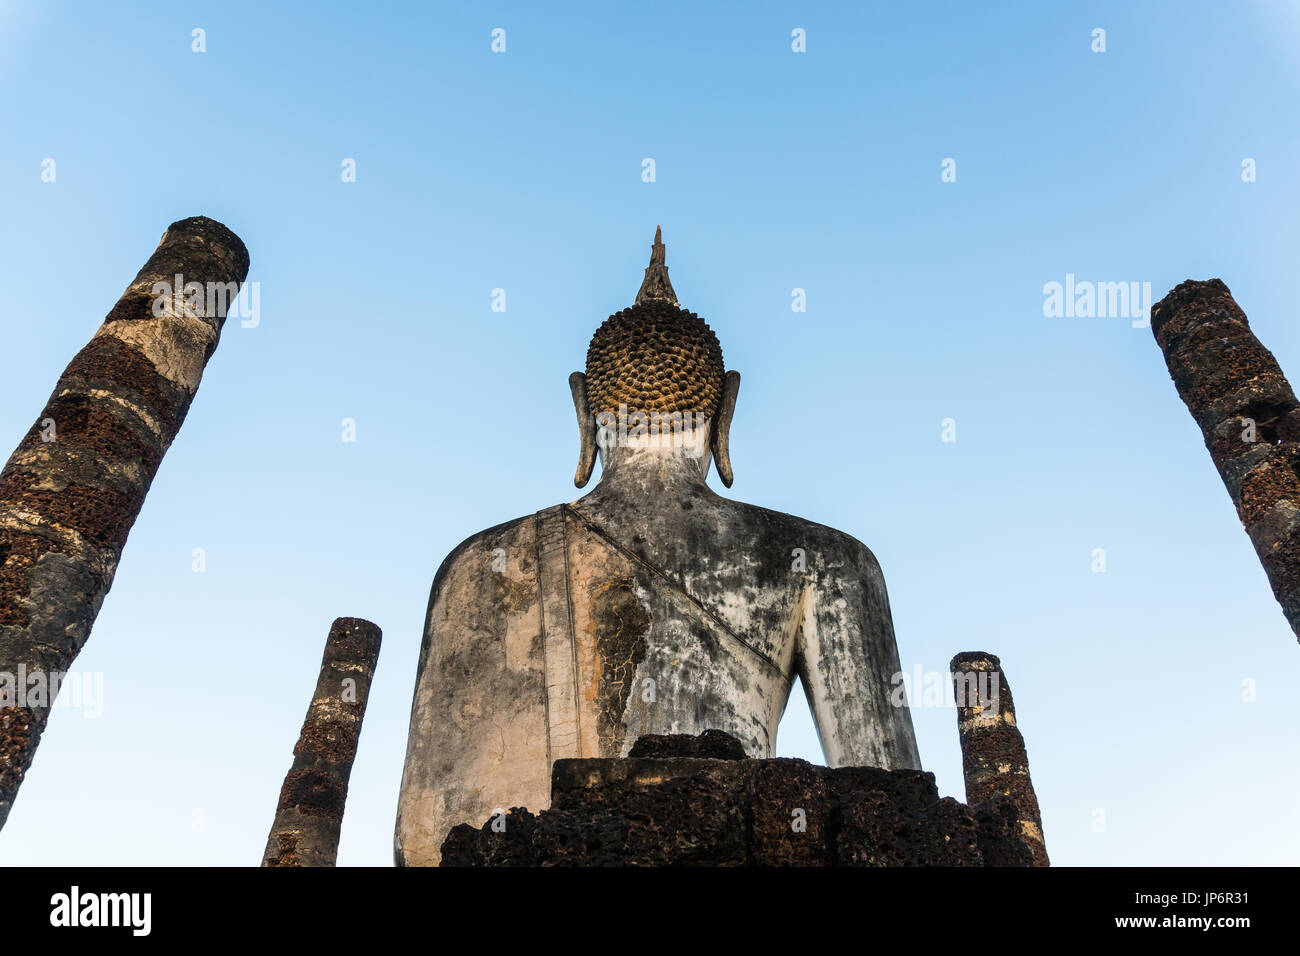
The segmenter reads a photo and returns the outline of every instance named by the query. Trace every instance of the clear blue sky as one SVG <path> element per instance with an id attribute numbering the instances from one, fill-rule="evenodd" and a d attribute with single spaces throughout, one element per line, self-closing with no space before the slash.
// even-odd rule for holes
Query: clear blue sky
<path id="1" fill-rule="evenodd" d="M 1223 277 L 1284 369 L 1300 377 L 1296 295 L 1298 7 L 1285 3 L 929 4 L 564 5 L 165 3 L 0 3 L 0 356 L 0 453 L 18 444 L 68 360 L 89 338 L 171 221 L 200 213 L 225 222 L 247 242 L 261 295 L 261 326 L 228 325 L 183 429 L 164 461 L 77 670 L 104 674 L 103 717 L 57 710 L 0 843 L 5 863 L 256 864 L 333 617 L 365 616 L 385 633 L 343 829 L 341 864 L 387 864 L 428 587 L 443 556 L 471 532 L 572 498 L 577 449 L 566 382 L 604 316 L 632 302 L 659 223 L 679 299 L 710 322 L 744 381 L 732 437 L 735 497 L 842 528 L 868 543 L 884 566 L 904 668 L 942 671 L 957 650 L 1000 654 L 1014 690 L 1052 857 L 1057 864 L 1293 864 L 1300 849 L 1300 748 L 1293 689 L 1300 652 L 1150 333 L 1124 318 L 1045 318 L 1043 284 L 1066 279 L 1150 282 L 1154 299 L 1185 278 Z M 954 711 L 916 708 L 920 752 L 944 794 L 963 796 Z M 780 754 L 822 759 L 801 696 L 794 696 L 779 742 Z M 807 53 L 790 51 L 792 29 L 807 30 Z M 807 312 L 791 312 L 791 289 L 806 289 Z M 941 183 L 941 161 L 956 159 L 957 182 Z M 957 442 L 940 441 L 942 419 L 956 419 Z M 341 441 L 341 419 L 356 419 L 357 442 Z M 507 290 L 507 312 L 490 310 L 493 288 Z M 343 159 L 356 159 L 357 182 L 341 182 Z M 495 27 L 506 29 L 506 53 L 489 49 Z M 206 30 L 206 53 L 191 52 L 193 28 Z M 1256 160 L 1258 182 L 1240 180 L 1245 157 Z M 206 549 L 206 572 L 191 571 L 193 549 Z M 1091 52 L 1096 27 L 1106 29 L 1106 53 Z"/>

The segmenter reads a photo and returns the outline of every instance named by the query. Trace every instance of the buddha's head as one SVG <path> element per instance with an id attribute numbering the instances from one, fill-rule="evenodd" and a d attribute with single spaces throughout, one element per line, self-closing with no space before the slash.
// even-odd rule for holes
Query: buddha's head
<path id="1" fill-rule="evenodd" d="M 606 470 L 625 448 L 670 457 L 681 456 L 696 462 L 702 478 L 707 475 L 710 458 L 715 459 L 722 482 L 729 488 L 734 478 L 729 457 L 728 434 L 739 385 L 739 372 L 725 372 L 720 341 L 699 315 L 680 307 L 669 280 L 661 234 L 657 227 L 650 263 L 633 306 L 611 315 L 596 331 L 587 350 L 586 371 L 571 374 L 570 383 L 582 444 L 575 484 L 582 488 L 590 478 L 598 449 Z"/>

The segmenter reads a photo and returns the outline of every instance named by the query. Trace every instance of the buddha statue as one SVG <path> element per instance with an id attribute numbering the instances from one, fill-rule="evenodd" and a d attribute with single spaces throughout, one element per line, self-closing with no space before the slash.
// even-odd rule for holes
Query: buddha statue
<path id="1" fill-rule="evenodd" d="M 448 830 L 461 822 L 477 826 L 515 805 L 538 811 L 549 807 L 551 765 L 558 758 L 624 756 L 641 735 L 724 731 L 740 740 L 750 758 L 773 757 L 779 723 L 795 678 L 801 679 L 828 765 L 920 769 L 910 713 L 898 679 L 900 667 L 882 571 L 868 547 L 849 535 L 806 520 L 721 497 L 706 482 L 711 466 L 727 488 L 734 482 L 728 439 L 741 376 L 724 368 L 719 340 L 699 316 L 679 306 L 667 270 L 660 231 L 634 305 L 609 317 L 592 338 L 583 372 L 569 378 L 581 443 L 575 485 L 585 487 L 600 456 L 601 480 L 586 496 L 474 534 L 448 555 L 433 580 L 416 681 L 395 837 L 398 865 L 436 865 Z"/>

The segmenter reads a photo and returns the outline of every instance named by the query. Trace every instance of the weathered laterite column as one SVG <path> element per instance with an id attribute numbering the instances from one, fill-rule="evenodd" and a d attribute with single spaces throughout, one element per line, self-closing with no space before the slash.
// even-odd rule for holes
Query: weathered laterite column
<path id="1" fill-rule="evenodd" d="M 1184 281 L 1153 307 L 1151 326 L 1179 394 L 1201 430 L 1208 449 L 1260 559 L 1274 593 L 1294 633 L 1300 638 L 1300 429 L 1300 405 L 1274 357 L 1251 332 L 1246 317 L 1222 280 Z"/>
<path id="2" fill-rule="evenodd" d="M 91 340 L 67 366 L 43 410 L 0 474 L 0 828 L 4 825 L 46 725 L 52 702 L 42 688 L 60 680 L 81 650 L 111 583 L 125 542 L 160 463 L 185 418 L 205 366 L 216 347 L 227 309 L 249 269 L 249 255 L 242 241 L 223 224 L 197 216 L 174 223 Z M 171 290 L 180 274 L 183 283 L 199 282 L 205 293 L 185 300 L 157 294 L 156 282 Z"/>
<path id="3" fill-rule="evenodd" d="M 294 867 L 335 865 L 350 775 L 381 642 L 381 629 L 371 622 L 355 618 L 337 618 L 333 624 L 327 640 L 318 682 L 294 752 L 294 762 L 284 781 L 262 865 Z"/>
<path id="4" fill-rule="evenodd" d="M 996 656 L 983 652 L 962 652 L 951 659 L 950 670 L 954 685 L 967 803 L 978 817 L 998 803 L 1009 801 L 1014 807 L 1021 838 L 1032 854 L 1034 866 L 1049 866 L 1039 807 L 1030 776 L 1026 748 L 1017 726 L 1010 688 Z"/>

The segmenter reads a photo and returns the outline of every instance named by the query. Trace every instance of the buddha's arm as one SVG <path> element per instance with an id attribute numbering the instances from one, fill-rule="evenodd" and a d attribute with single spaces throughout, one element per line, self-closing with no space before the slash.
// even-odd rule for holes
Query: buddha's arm
<path id="1" fill-rule="evenodd" d="M 479 826 L 499 808 L 544 806 L 549 795 L 544 672 L 540 656 L 541 623 L 536 599 L 534 522 L 530 519 L 491 529 L 467 540 L 443 563 L 432 588 L 413 701 L 396 830 L 397 858 L 406 865 L 436 865 L 447 830 L 458 822 Z"/>
<path id="2" fill-rule="evenodd" d="M 817 581 L 805 595 L 802 626 L 798 630 L 797 667 L 813 712 L 825 756 L 830 766 L 875 766 L 890 769 L 921 769 L 910 714 L 901 686 L 901 671 L 883 575 L 871 551 L 854 540 L 846 554 L 819 562 Z"/>

